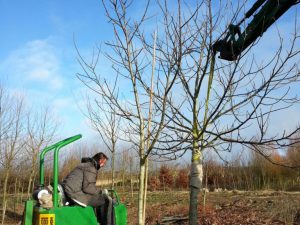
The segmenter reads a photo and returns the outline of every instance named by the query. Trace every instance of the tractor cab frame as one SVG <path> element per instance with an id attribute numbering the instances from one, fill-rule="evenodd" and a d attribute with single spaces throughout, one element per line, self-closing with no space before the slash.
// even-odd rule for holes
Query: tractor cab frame
<path id="1" fill-rule="evenodd" d="M 63 140 L 43 149 L 40 155 L 40 177 L 38 189 L 33 192 L 33 199 L 25 200 L 25 205 L 22 225 L 98 225 L 98 223 L 94 208 L 90 206 L 70 205 L 65 205 L 62 197 L 64 191 L 60 189 L 58 181 L 59 164 L 58 162 L 60 149 L 69 144 L 81 138 L 83 136 L 79 134 Z M 121 203 L 118 194 L 114 190 L 110 190 L 111 197 L 114 198 L 113 213 L 115 225 L 127 225 L 127 210 L 124 204 Z M 51 151 L 54 152 L 53 175 L 53 189 L 50 194 L 45 186 L 45 168 L 44 161 L 46 153 Z M 51 195 L 52 199 L 52 203 L 50 207 L 43 207 L 39 202 L 39 198 L 43 193 Z"/>

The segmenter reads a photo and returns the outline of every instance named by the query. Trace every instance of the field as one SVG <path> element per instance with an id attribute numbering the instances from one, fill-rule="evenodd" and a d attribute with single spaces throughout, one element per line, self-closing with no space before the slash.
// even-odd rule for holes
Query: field
<path id="1" fill-rule="evenodd" d="M 199 224 L 212 225 L 241 224 L 249 225 L 272 224 L 300 224 L 300 192 L 281 192 L 271 191 L 249 192 L 236 191 L 234 192 L 211 192 L 206 194 L 206 204 L 205 208 L 199 207 L 200 216 L 199 220 Z M 147 219 L 147 224 L 188 224 L 187 220 L 188 206 L 188 192 L 184 191 L 171 192 L 148 192 Z M 129 225 L 137 225 L 137 210 L 136 206 L 137 202 L 137 193 L 129 194 L 120 192 L 121 199 L 127 203 Z M 22 217 L 22 207 L 18 204 L 14 210 L 9 210 L 5 224 L 19 224 Z M 162 222 L 171 219 L 176 220 L 177 217 L 177 222 Z M 198 199 L 203 206 L 203 195 Z"/>

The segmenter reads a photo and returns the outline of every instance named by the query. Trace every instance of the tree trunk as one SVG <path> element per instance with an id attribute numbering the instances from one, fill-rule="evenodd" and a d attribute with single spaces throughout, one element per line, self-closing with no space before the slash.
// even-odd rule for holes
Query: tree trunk
<path id="1" fill-rule="evenodd" d="M 114 189 L 115 183 L 114 185 L 115 181 L 115 150 L 113 150 L 112 153 L 112 169 L 111 176 L 112 182 L 111 189 Z"/>
<path id="2" fill-rule="evenodd" d="M 125 171 L 126 173 L 125 166 L 122 173 L 122 189 L 124 193 L 125 191 Z"/>
<path id="3" fill-rule="evenodd" d="M 9 173 L 10 173 L 9 169 L 7 170 L 6 170 L 4 179 L 3 190 L 3 194 L 2 207 L 3 205 L 2 212 L 2 225 L 4 224 L 5 217 L 7 205 L 7 189 L 8 181 Z"/>
<path id="4" fill-rule="evenodd" d="M 14 193 L 14 198 L 13 203 L 14 207 L 13 205 L 14 211 L 15 213 L 16 209 L 16 208 L 18 196 L 19 189 L 18 191 L 18 184 L 17 186 L 18 182 L 18 178 L 16 176 L 15 180 Z"/>
<path id="5" fill-rule="evenodd" d="M 33 181 L 32 180 L 33 175 L 31 172 L 29 179 L 27 189 L 27 197 L 29 198 L 31 191 L 31 185 Z"/>
<path id="6" fill-rule="evenodd" d="M 37 175 L 37 171 L 35 171 L 32 182 L 31 191 L 31 193 L 33 193 L 35 186 Z"/>
<path id="7" fill-rule="evenodd" d="M 35 152 L 33 155 L 32 164 L 30 175 L 28 183 L 27 192 L 27 197 L 30 197 L 34 187 L 34 185 L 36 174 L 36 163 L 38 155 L 37 156 Z"/>
<path id="8" fill-rule="evenodd" d="M 132 175 L 132 167 L 133 161 L 131 156 L 130 158 L 130 182 L 131 194 L 132 200 L 133 198 L 133 185 L 132 178 L 133 180 Z"/>
<path id="9" fill-rule="evenodd" d="M 144 184 L 144 193 L 143 200 L 144 198 L 143 209 L 143 221 L 145 221 L 146 217 L 146 207 L 147 197 L 147 193 L 148 177 L 148 166 L 149 168 L 148 162 L 148 158 L 146 158 L 145 161 L 145 169 Z"/>
<path id="10" fill-rule="evenodd" d="M 23 199 L 23 195 L 24 187 L 22 185 L 21 190 L 20 202 L 22 203 Z"/>
<path id="11" fill-rule="evenodd" d="M 198 198 L 200 190 L 202 184 L 203 172 L 203 167 L 201 157 L 201 153 L 197 148 L 197 152 L 194 148 L 192 155 L 192 161 L 190 179 L 190 197 L 189 218 L 189 225 L 196 225 L 198 222 Z"/>
<path id="12" fill-rule="evenodd" d="M 143 220 L 144 218 L 143 211 L 144 213 L 143 208 L 145 199 L 144 198 L 144 191 L 145 183 L 144 185 L 145 179 L 145 171 L 146 173 L 145 166 L 145 161 L 142 159 L 140 159 L 140 167 L 139 182 L 139 186 L 138 203 L 138 225 L 144 225 L 145 221 Z"/>
<path id="13" fill-rule="evenodd" d="M 3 200 L 3 204 L 2 217 L 2 221 L 1 225 L 4 225 L 5 216 L 6 210 L 7 204 L 6 206 L 7 202 L 6 199 L 4 202 Z"/>
<path id="14" fill-rule="evenodd" d="M 18 206 L 21 202 L 20 200 L 21 198 L 22 193 L 23 194 L 20 189 L 21 185 L 19 184 L 21 183 L 19 179 L 17 187 L 18 192 L 17 195 L 17 204 Z"/>

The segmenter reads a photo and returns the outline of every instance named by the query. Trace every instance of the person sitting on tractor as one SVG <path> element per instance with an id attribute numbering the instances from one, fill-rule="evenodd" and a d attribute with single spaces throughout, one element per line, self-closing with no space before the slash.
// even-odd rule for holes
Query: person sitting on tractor
<path id="1" fill-rule="evenodd" d="M 69 198 L 72 204 L 77 204 L 85 207 L 86 205 L 96 208 L 97 218 L 101 225 L 111 225 L 114 221 L 109 221 L 112 216 L 107 216 L 112 213 L 112 206 L 108 204 L 108 197 L 106 193 L 102 193 L 101 189 L 96 186 L 97 173 L 100 168 L 105 166 L 108 158 L 104 153 L 100 152 L 89 158 L 82 158 L 81 163 L 73 170 L 67 175 L 61 184 L 67 197 Z"/>

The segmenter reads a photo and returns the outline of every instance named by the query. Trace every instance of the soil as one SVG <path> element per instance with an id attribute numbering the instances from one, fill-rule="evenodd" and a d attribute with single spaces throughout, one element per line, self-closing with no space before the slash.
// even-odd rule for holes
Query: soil
<path id="1" fill-rule="evenodd" d="M 206 193 L 205 204 L 204 208 L 204 196 L 202 195 L 199 199 L 199 213 L 198 224 L 207 225 L 227 225 L 231 224 L 256 225 L 266 224 L 271 225 L 287 224 L 300 225 L 300 192 L 287 192 L 265 191 L 254 192 L 232 191 L 230 192 Z M 188 192 L 154 192 L 148 194 L 147 215 L 147 224 L 159 224 L 163 225 L 168 224 L 188 224 Z M 129 218 L 129 225 L 137 225 L 137 212 L 134 205 L 129 204 L 128 208 Z M 163 223 L 164 219 L 167 219 L 171 217 L 177 217 L 178 220 L 173 222 Z"/>
<path id="2" fill-rule="evenodd" d="M 226 191 L 228 192 L 206 193 L 205 202 L 205 207 L 203 194 L 199 198 L 199 213 L 198 224 L 207 225 L 227 225 L 231 224 L 252 225 L 283 225 L 287 224 L 296 225 L 300 225 L 300 192 L 258 191 L 260 192 Z M 148 195 L 146 218 L 146 224 L 152 225 L 182 224 L 180 225 L 188 224 L 188 192 L 184 191 L 169 191 L 167 192 L 149 192 Z M 129 194 L 120 192 L 119 194 L 127 205 L 128 213 L 128 225 L 137 225 L 137 193 Z M 16 225 L 21 223 L 23 207 L 20 205 L 13 210 L 8 210 L 4 225 Z"/>

